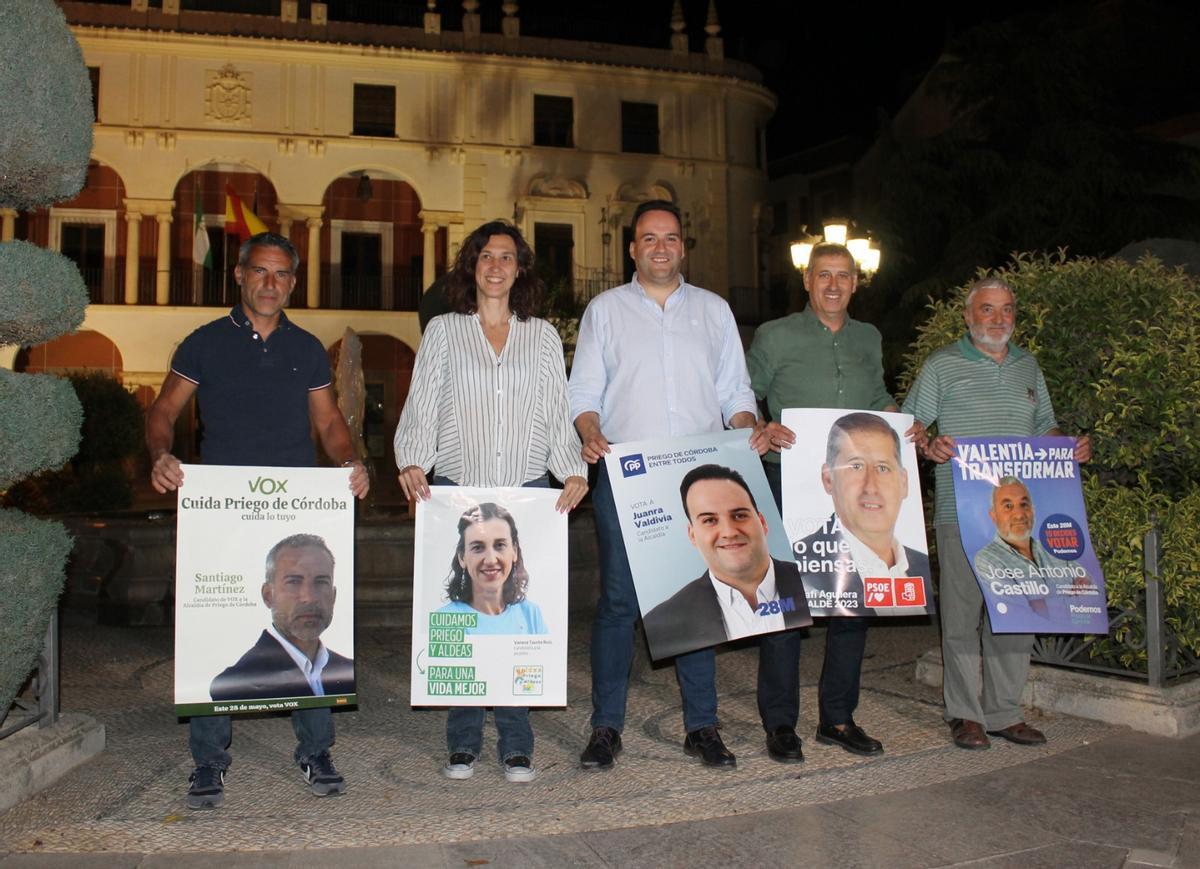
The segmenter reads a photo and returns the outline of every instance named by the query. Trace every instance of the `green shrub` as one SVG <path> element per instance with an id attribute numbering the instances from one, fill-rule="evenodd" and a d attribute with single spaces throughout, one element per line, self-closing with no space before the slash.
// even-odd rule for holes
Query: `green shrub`
<path id="1" fill-rule="evenodd" d="M 6 494 L 4 504 L 40 514 L 111 511 L 129 508 L 132 503 L 132 485 L 122 463 L 141 449 L 143 416 L 136 399 L 117 380 L 103 372 L 71 373 L 66 379 L 78 397 L 83 416 L 82 433 L 78 452 L 66 466 L 47 471 L 16 483 Z"/>
<path id="2" fill-rule="evenodd" d="M 41 471 L 58 469 L 74 454 L 79 444 L 82 410 L 75 392 L 68 381 L 52 375 L 15 373 L 0 368 L 0 491 L 21 478 Z"/>
<path id="3" fill-rule="evenodd" d="M 0 243 L 0 344 L 33 345 L 76 330 L 82 324 L 88 300 L 88 292 L 76 264 L 60 254 L 23 241 Z"/>
<path id="4" fill-rule="evenodd" d="M 4 665 L 0 667 L 0 701 L 5 712 L 28 675 L 41 648 L 43 636 L 65 579 L 64 565 L 72 545 L 70 536 L 61 524 L 37 519 L 14 510 L 0 510 L 0 539 L 5 546 L 0 566 L 0 634 L 4 639 Z"/>
<path id="5" fill-rule="evenodd" d="M 1145 623 L 1140 614 L 1144 612 L 1145 600 L 1143 541 L 1154 514 L 1164 546 L 1158 564 L 1163 589 L 1165 621 L 1181 645 L 1199 653 L 1195 639 L 1200 635 L 1200 519 L 1200 487 L 1174 501 L 1167 495 L 1138 486 L 1102 485 L 1094 475 L 1085 482 L 1084 491 L 1093 546 L 1104 568 L 1109 606 L 1140 615 L 1116 626 L 1109 638 L 1095 643 L 1092 653 L 1113 665 L 1141 671 L 1146 670 Z M 1168 667 L 1179 665 L 1178 650 L 1169 649 Z"/>
<path id="6" fill-rule="evenodd" d="M 69 30 L 61 10 L 49 0 L 4 0 L 0 6 L 0 143 L 0 207 L 26 209 L 71 198 L 82 189 L 91 152 L 93 114 L 90 81 L 80 47 Z"/>
<path id="7" fill-rule="evenodd" d="M 82 436 L 75 464 L 121 461 L 137 453 L 142 448 L 143 426 L 143 414 L 135 397 L 116 379 L 104 372 L 80 372 L 69 374 L 68 378 L 78 397 L 83 410 Z"/>
<path id="8" fill-rule="evenodd" d="M 0 207 L 27 209 L 73 197 L 83 187 L 91 152 L 93 118 L 89 77 L 80 49 L 57 6 L 49 0 L 0 0 L 0 191 Z M 65 576 L 63 569 L 71 538 L 60 524 L 42 522 L 12 511 L 0 511 L 0 634 L 4 639 L 4 654 L 0 659 L 0 715 L 5 714 L 29 673 Z M 27 473 L 62 464 L 76 449 L 80 422 L 79 402 L 66 382 L 51 377 L 6 373 L 0 374 L 0 490 Z M 0 244 L 0 344 L 36 344 L 78 328 L 87 296 L 78 273 L 68 274 L 61 257 L 31 251 L 27 245 Z"/>
<path id="9" fill-rule="evenodd" d="M 1093 544 L 1104 570 L 1110 606 L 1128 608 L 1142 605 L 1141 541 L 1153 509 L 1162 529 L 1166 617 L 1184 646 L 1200 654 L 1200 516 L 1200 292 L 1195 281 L 1179 270 L 1167 270 L 1150 257 L 1131 265 L 1120 260 L 1069 259 L 1061 252 L 1051 255 L 1018 254 L 1008 268 L 996 274 L 1012 285 L 1018 301 L 1014 342 L 1036 354 L 1045 375 L 1061 428 L 1069 434 L 1091 432 L 1094 458 L 1083 469 Z M 928 354 L 965 334 L 962 312 L 966 286 L 943 301 L 933 302 L 899 381 L 906 391 Z M 1105 654 L 1120 657 L 1127 666 L 1145 658 L 1136 629 L 1121 630 L 1102 646 Z"/>

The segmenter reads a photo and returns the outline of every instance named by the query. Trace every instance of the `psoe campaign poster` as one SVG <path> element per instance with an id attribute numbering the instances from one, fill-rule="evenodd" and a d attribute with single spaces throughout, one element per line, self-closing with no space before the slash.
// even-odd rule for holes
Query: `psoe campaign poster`
<path id="1" fill-rule="evenodd" d="M 416 506 L 411 703 L 416 706 L 565 706 L 567 677 L 567 609 L 568 597 L 567 516 L 554 509 L 560 492 L 546 488 L 485 488 L 432 486 L 431 497 Z"/>
<path id="2" fill-rule="evenodd" d="M 184 465 L 184 484 L 178 491 L 175 646 L 175 703 L 178 716 L 280 711 L 355 704 L 354 647 L 354 499 L 349 489 L 350 469 Z"/>
<path id="3" fill-rule="evenodd" d="M 807 408 L 783 410 L 781 422 L 796 434 L 796 444 L 782 452 L 783 514 L 790 547 L 803 578 L 811 612 L 818 616 L 900 616 L 932 614 L 935 608 L 915 446 L 903 436 L 912 423 L 912 415 L 876 411 Z"/>
<path id="4" fill-rule="evenodd" d="M 744 429 L 686 437 L 612 444 L 606 465 L 652 658 L 659 659 L 745 637 L 810 625 L 812 621 L 801 582 L 758 454 L 749 445 L 750 431 Z"/>
<path id="5" fill-rule="evenodd" d="M 1106 634 L 1108 630 L 1107 603 L 1102 571 L 1091 545 L 1077 462 L 1074 458 L 1073 437 L 1024 437 L 955 438 L 953 481 L 962 543 L 982 592 L 993 633 Z"/>

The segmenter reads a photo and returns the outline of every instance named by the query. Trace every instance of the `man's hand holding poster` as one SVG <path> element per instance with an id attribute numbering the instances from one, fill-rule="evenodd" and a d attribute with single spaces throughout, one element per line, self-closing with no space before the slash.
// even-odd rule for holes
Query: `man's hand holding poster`
<path id="1" fill-rule="evenodd" d="M 354 504 L 348 486 L 350 469 L 183 465 L 186 483 L 180 490 L 177 524 L 175 698 L 178 716 L 289 710 L 354 703 Z"/>
<path id="2" fill-rule="evenodd" d="M 791 550 L 802 575 L 811 612 L 817 616 L 893 616 L 925 614 L 935 612 L 915 449 L 902 435 L 912 425 L 912 417 L 906 414 L 838 409 L 784 409 L 781 422 L 796 434 L 796 444 L 782 452 L 784 522 Z"/>
<path id="3" fill-rule="evenodd" d="M 1090 541 L 1077 461 L 1073 459 L 1074 439 L 1069 437 L 995 438 L 955 438 L 953 477 L 961 539 L 982 591 L 993 633 L 1104 634 L 1108 631 L 1107 607 L 1103 576 Z"/>
<path id="4" fill-rule="evenodd" d="M 681 438 L 612 444 L 612 457 L 606 464 L 652 657 L 657 660 L 730 640 L 812 624 L 802 587 L 759 457 L 749 446 L 749 430 L 739 430 Z"/>
<path id="5" fill-rule="evenodd" d="M 411 690 L 413 706 L 566 706 L 568 560 L 567 555 L 567 517 L 554 509 L 559 492 L 543 488 L 483 488 L 432 486 L 430 499 L 418 502 L 416 515 Z"/>

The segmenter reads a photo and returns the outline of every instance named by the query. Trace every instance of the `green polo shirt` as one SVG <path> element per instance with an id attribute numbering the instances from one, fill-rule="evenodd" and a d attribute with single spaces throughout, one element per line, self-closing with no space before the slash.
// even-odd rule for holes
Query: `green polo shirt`
<path id="1" fill-rule="evenodd" d="M 880 410 L 894 403 L 884 384 L 880 332 L 871 325 L 849 318 L 838 332 L 832 331 L 818 319 L 809 306 L 803 311 L 762 324 L 757 330 L 747 356 L 752 388 L 757 398 L 766 400 L 772 419 L 779 421 L 783 408 L 835 408 Z M 766 461 L 779 463 L 779 454 L 772 451 L 765 454 Z"/>
<path id="2" fill-rule="evenodd" d="M 902 410 L 929 426 L 936 422 L 939 434 L 954 437 L 992 436 L 1042 436 L 1057 426 L 1051 401 L 1040 366 L 1032 355 L 1010 343 L 1005 360 L 999 364 L 975 347 L 967 334 L 958 341 L 941 348 L 928 357 L 904 401 Z M 952 460 L 936 466 L 935 524 L 958 523 L 951 472 Z"/>

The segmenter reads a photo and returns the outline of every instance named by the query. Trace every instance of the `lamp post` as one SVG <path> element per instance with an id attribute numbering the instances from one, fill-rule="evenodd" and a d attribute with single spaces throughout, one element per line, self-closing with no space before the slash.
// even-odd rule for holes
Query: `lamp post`
<path id="1" fill-rule="evenodd" d="M 842 218 L 828 218 L 823 225 L 823 236 L 808 235 L 807 226 L 803 227 L 804 237 L 791 243 L 790 249 L 793 265 L 798 271 L 803 272 L 807 266 L 813 247 L 824 242 L 842 244 L 849 250 L 859 269 L 864 283 L 868 282 L 879 269 L 881 261 L 881 251 L 866 233 L 860 236 L 848 237 L 853 222 Z"/>

